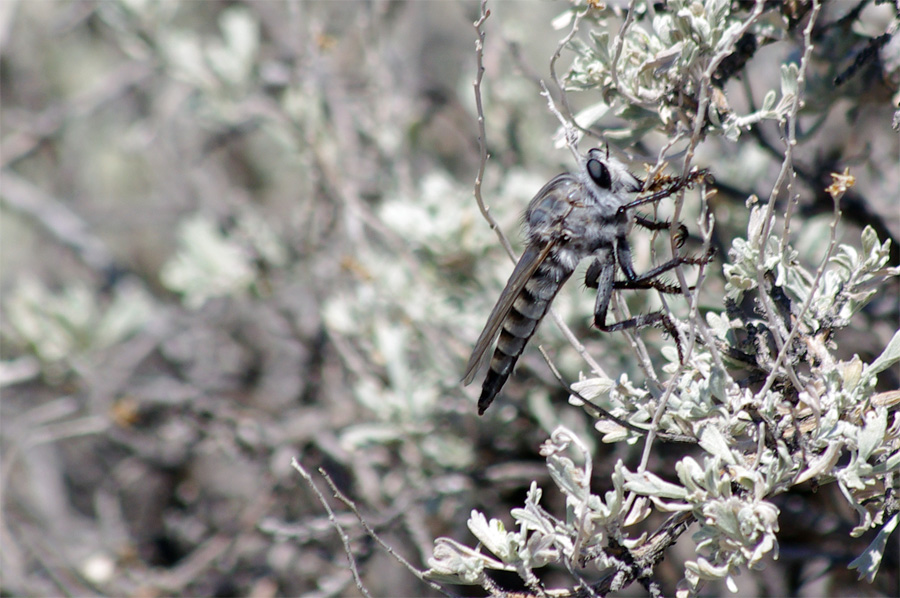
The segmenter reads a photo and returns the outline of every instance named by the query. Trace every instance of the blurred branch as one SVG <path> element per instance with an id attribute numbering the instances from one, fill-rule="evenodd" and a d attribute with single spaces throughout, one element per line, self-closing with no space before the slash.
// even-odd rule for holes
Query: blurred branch
<path id="1" fill-rule="evenodd" d="M 145 64 L 128 62 L 101 79 L 97 85 L 74 97 L 63 100 L 33 117 L 30 113 L 27 117 L 15 120 L 18 124 L 17 130 L 4 136 L 0 145 L 0 168 L 5 168 L 29 155 L 47 140 L 55 136 L 61 128 L 74 120 L 82 119 L 93 114 L 107 104 L 119 98 L 133 87 L 141 87 L 154 73 L 154 69 Z"/>
<path id="2" fill-rule="evenodd" d="M 83 219 L 71 210 L 60 200 L 46 193 L 30 182 L 5 168 L 0 174 L 3 183 L 0 189 L 0 198 L 4 207 L 31 219 L 37 224 L 57 242 L 73 251 L 80 261 L 99 274 L 109 275 L 117 272 L 118 268 L 112 255 L 104 242 L 90 232 L 89 227 Z"/>

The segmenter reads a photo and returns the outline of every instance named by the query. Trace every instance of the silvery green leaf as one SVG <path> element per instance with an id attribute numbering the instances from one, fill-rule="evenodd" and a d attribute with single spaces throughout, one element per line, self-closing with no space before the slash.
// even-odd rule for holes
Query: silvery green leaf
<path id="1" fill-rule="evenodd" d="M 629 430 L 610 420 L 602 419 L 595 422 L 594 428 L 603 435 L 601 439 L 603 443 L 610 444 L 623 441 L 629 438 L 632 434 Z"/>
<path id="2" fill-rule="evenodd" d="M 53 362 L 63 360 L 79 348 L 77 329 L 83 329 L 83 325 L 77 322 L 89 322 L 92 316 L 90 293 L 83 285 L 76 285 L 67 289 L 59 295 L 54 295 L 38 280 L 28 277 L 17 285 L 4 306 L 5 318 L 10 330 L 3 333 L 5 337 L 8 333 L 21 346 L 30 346 L 37 357 L 46 362 Z"/>
<path id="3" fill-rule="evenodd" d="M 731 3 L 727 0 L 706 0 L 705 4 L 706 6 L 707 17 L 714 26 L 718 27 L 727 22 L 727 18 L 731 15 Z M 741 23 L 734 23 L 737 25 L 741 25 Z"/>
<path id="4" fill-rule="evenodd" d="M 877 408 L 865 414 L 865 424 L 859 432 L 858 443 L 859 458 L 863 461 L 867 461 L 878 448 L 883 445 L 887 428 L 887 410 L 884 408 Z"/>
<path id="5" fill-rule="evenodd" d="M 892 366 L 900 360 L 900 331 L 896 331 L 894 335 L 878 358 L 870 364 L 864 370 L 861 383 L 865 384 L 879 373 Z"/>
<path id="6" fill-rule="evenodd" d="M 510 514 L 523 525 L 525 530 L 531 530 L 540 531 L 545 534 L 549 535 L 553 533 L 554 529 L 554 525 L 552 521 L 548 520 L 538 505 L 542 495 L 542 491 L 533 480 L 526 497 L 524 509 L 515 508 L 511 510 Z"/>
<path id="7" fill-rule="evenodd" d="M 236 236 L 243 238 L 248 246 L 253 248 L 266 263 L 276 266 L 284 266 L 288 259 L 288 252 L 284 243 L 267 220 L 255 211 L 244 209 L 238 216 L 236 224 Z"/>
<path id="8" fill-rule="evenodd" d="M 845 280 L 854 270 L 858 269 L 859 261 L 859 255 L 856 248 L 845 244 L 841 244 L 830 261 L 843 270 Z"/>
<path id="9" fill-rule="evenodd" d="M 523 552 L 528 568 L 533 568 L 542 567 L 551 562 L 556 562 L 559 558 L 559 552 L 555 547 L 555 540 L 553 534 L 544 534 L 540 532 L 535 532 L 529 537 Z"/>
<path id="10" fill-rule="evenodd" d="M 620 459 L 616 464 L 611 479 L 614 489 L 605 493 L 605 502 L 610 511 L 616 513 L 620 511 L 625 501 L 625 488 L 624 490 L 625 479 L 624 475 L 627 470 Z"/>
<path id="11" fill-rule="evenodd" d="M 738 122 L 738 119 L 733 114 L 729 114 L 725 122 L 724 129 L 724 135 L 727 140 L 733 143 L 739 140 L 742 129 Z"/>
<path id="12" fill-rule="evenodd" d="M 866 256 L 870 256 L 880 248 L 879 246 L 877 234 L 871 225 L 867 225 L 861 233 L 861 240 L 863 252 Z"/>
<path id="13" fill-rule="evenodd" d="M 378 321 L 375 325 L 375 346 L 379 355 L 383 359 L 391 386 L 396 389 L 405 389 L 410 386 L 411 374 L 408 361 L 405 357 L 405 349 L 408 345 L 408 329 L 391 323 Z"/>
<path id="14" fill-rule="evenodd" d="M 167 69 L 178 78 L 189 83 L 194 86 L 210 90 L 217 88 L 220 84 L 208 67 L 200 41 L 196 34 L 184 32 L 168 30 L 160 34 L 162 42 L 159 46 L 164 55 Z"/>
<path id="15" fill-rule="evenodd" d="M 504 564 L 446 537 L 436 538 L 432 557 L 428 559 L 429 570 L 424 573 L 429 579 L 451 583 L 479 584 L 483 576 L 483 571 L 485 567 L 502 570 L 515 570 Z"/>
<path id="16" fill-rule="evenodd" d="M 579 381 L 572 384 L 572 389 L 579 393 L 584 398 L 590 400 L 600 396 L 606 395 L 616 386 L 616 382 L 609 378 L 595 377 Z"/>
<path id="17" fill-rule="evenodd" d="M 431 433 L 421 439 L 420 444 L 423 454 L 432 459 L 435 463 L 452 470 L 463 470 L 471 466 L 475 459 L 474 450 L 470 442 L 457 436 L 446 434 L 437 434 Z"/>
<path id="18" fill-rule="evenodd" d="M 851 360 L 839 363 L 838 367 L 842 382 L 843 388 L 851 391 L 857 388 L 861 379 L 864 365 L 858 355 L 854 355 Z"/>
<path id="19" fill-rule="evenodd" d="M 610 106 L 604 102 L 600 101 L 580 111 L 575 116 L 575 121 L 580 127 L 589 128 L 606 115 L 610 111 Z"/>
<path id="20" fill-rule="evenodd" d="M 484 546 L 503 561 L 509 562 L 518 556 L 514 546 L 515 542 L 513 537 L 517 534 L 507 533 L 501 520 L 495 519 L 487 520 L 485 516 L 476 510 L 472 510 L 471 515 L 467 523 L 470 530 Z"/>
<path id="21" fill-rule="evenodd" d="M 543 495 L 543 490 L 539 487 L 535 481 L 532 481 L 527 492 L 525 501 L 526 507 L 530 507 L 537 508 Z"/>
<path id="22" fill-rule="evenodd" d="M 709 424 L 704 426 L 701 432 L 699 444 L 706 451 L 718 457 L 724 462 L 730 464 L 735 464 L 736 461 L 731 448 L 727 440 L 718 428 L 713 424 Z"/>
<path id="23" fill-rule="evenodd" d="M 168 288 L 183 295 L 185 304 L 190 308 L 198 308 L 211 298 L 229 295 L 246 289 L 254 282 L 255 274 L 252 265 L 252 256 L 241 246 L 228 237 L 210 220 L 200 215 L 195 215 L 182 223 L 179 228 L 179 251 L 160 270 L 160 281 Z"/>
<path id="24" fill-rule="evenodd" d="M 709 525 L 712 525 L 726 533 L 730 537 L 735 538 L 739 537 L 741 524 L 738 520 L 738 513 L 742 503 L 736 497 L 723 500 L 716 500 L 710 501 L 703 505 L 703 514 Z"/>
<path id="25" fill-rule="evenodd" d="M 511 516 L 528 530 L 537 531 L 547 534 L 553 534 L 553 527 L 552 522 L 541 516 L 535 509 L 527 509 L 515 508 L 510 511 Z"/>
<path id="26" fill-rule="evenodd" d="M 581 480 L 583 479 L 583 470 L 577 468 L 571 460 L 566 457 L 559 455 L 549 455 L 547 459 L 548 470 L 554 482 L 564 493 L 574 498 L 579 498 L 583 496 L 584 490 Z"/>
<path id="27" fill-rule="evenodd" d="M 843 469 L 838 472 L 837 476 L 844 485 L 848 488 L 859 491 L 865 490 L 866 486 L 860 471 L 860 463 L 858 458 L 850 460 L 852 461 Z"/>
<path id="28" fill-rule="evenodd" d="M 9 331 L 5 334 L 18 344 L 28 346 L 42 361 L 50 363 L 68 359 L 82 353 L 115 345 L 142 328 L 153 315 L 154 305 L 150 296 L 139 286 L 124 284 L 117 285 L 110 302 L 97 302 L 90 287 L 83 283 L 74 283 L 57 292 L 52 292 L 41 283 L 31 278 L 26 278 L 16 286 L 4 306 Z"/>
<path id="29" fill-rule="evenodd" d="M 625 481 L 625 490 L 649 497 L 666 498 L 680 500 L 684 500 L 687 496 L 687 491 L 682 487 L 663 480 L 657 476 L 649 472 L 645 472 L 638 474 L 624 471 Z"/>
<path id="30" fill-rule="evenodd" d="M 771 112 L 775 104 L 776 98 L 776 92 L 773 90 L 769 90 L 766 94 L 763 100 L 760 112 Z"/>
<path id="31" fill-rule="evenodd" d="M 900 520 L 900 513 L 895 513 L 885 524 L 879 531 L 872 543 L 864 550 L 862 554 L 851 562 L 847 568 L 858 570 L 859 579 L 865 578 L 869 583 L 873 582 L 879 568 L 885 552 L 887 541 Z"/>
<path id="32" fill-rule="evenodd" d="M 793 63 L 781 66 L 781 92 L 783 98 L 793 98 L 798 92 L 798 85 L 799 69 L 797 65 Z"/>
<path id="33" fill-rule="evenodd" d="M 117 286 L 113 301 L 106 310 L 102 312 L 94 330 L 93 345 L 97 347 L 109 347 L 123 340 L 130 335 L 141 329 L 149 320 L 154 310 L 154 305 L 144 289 L 135 285 L 121 285 Z"/>
<path id="34" fill-rule="evenodd" d="M 701 489 L 697 481 L 704 479 L 704 470 L 692 457 L 685 457 L 676 464 L 676 472 L 680 480 L 689 493 L 693 493 Z"/>
<path id="35" fill-rule="evenodd" d="M 767 220 L 766 219 L 766 211 L 759 206 L 755 206 L 751 211 L 748 227 L 748 233 L 747 240 L 755 249 L 761 246 L 761 233 Z"/>
<path id="36" fill-rule="evenodd" d="M 613 43 L 610 39 L 609 31 L 604 29 L 599 31 L 595 30 L 590 32 L 590 37 L 594 44 L 597 60 L 603 65 L 608 65 L 611 61 L 612 56 L 611 52 Z"/>
<path id="37" fill-rule="evenodd" d="M 651 501 L 647 498 L 643 496 L 638 496 L 634 503 L 632 508 L 629 512 L 624 521 L 624 526 L 627 527 L 634 525 L 644 520 L 652 514 Z"/>
<path id="38" fill-rule="evenodd" d="M 735 581 L 733 576 L 729 573 L 729 574 L 725 576 L 725 584 L 729 591 L 733 594 L 738 594 L 739 589 Z"/>
<path id="39" fill-rule="evenodd" d="M 685 561 L 685 567 L 692 571 L 702 579 L 709 580 L 722 579 L 728 574 L 730 567 L 728 563 L 720 565 L 714 565 L 703 557 L 698 557 L 697 561 Z"/>
<path id="40" fill-rule="evenodd" d="M 718 367 L 712 367 L 709 380 L 709 389 L 711 396 L 718 400 L 723 404 L 727 402 L 728 394 L 728 387 L 733 384 L 733 380 L 728 372 Z"/>
<path id="41" fill-rule="evenodd" d="M 873 271 L 883 267 L 890 261 L 890 251 L 891 239 L 886 239 L 883 244 L 879 244 L 877 234 L 871 226 L 867 225 L 861 235 L 861 240 L 865 257 L 865 268 L 869 271 Z"/>
<path id="42" fill-rule="evenodd" d="M 700 41 L 705 45 L 709 45 L 710 41 L 710 37 L 712 29 L 708 21 L 704 18 L 696 18 L 692 20 L 692 25 L 695 32 Z M 691 65 L 691 62 L 686 63 Z"/>
<path id="43" fill-rule="evenodd" d="M 687 39 L 684 44 L 684 48 L 681 59 L 683 63 L 688 65 L 693 64 L 697 57 L 700 52 L 700 49 L 698 45 Z"/>
<path id="44" fill-rule="evenodd" d="M 873 474 L 878 474 L 880 475 L 889 472 L 897 471 L 900 467 L 900 451 L 895 451 L 887 457 L 885 461 L 876 465 L 873 469 Z"/>
<path id="45" fill-rule="evenodd" d="M 837 462 L 841 454 L 842 443 L 833 440 L 829 445 L 825 452 L 809 462 L 807 469 L 796 479 L 795 483 L 800 484 L 831 471 L 831 470 Z"/>

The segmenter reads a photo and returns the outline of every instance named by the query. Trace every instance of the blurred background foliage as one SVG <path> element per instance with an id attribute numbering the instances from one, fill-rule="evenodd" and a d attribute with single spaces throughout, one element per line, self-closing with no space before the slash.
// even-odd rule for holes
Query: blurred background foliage
<path id="1" fill-rule="evenodd" d="M 439 535 L 470 541 L 466 521 L 473 507 L 499 517 L 523 501 L 531 481 L 550 482 L 538 445 L 561 423 L 597 445 L 590 418 L 573 406 L 532 346 L 497 404 L 484 418 L 475 417 L 474 390 L 459 387 L 464 361 L 512 267 L 471 197 L 479 154 L 472 91 L 476 2 L 186 2 L 146 0 L 46 2 L 0 1 L 2 324 L 2 582 L 5 595 L 351 595 L 356 592 L 343 547 L 316 496 L 289 465 L 293 455 L 310 471 L 323 467 L 390 546 L 423 570 Z M 484 95 L 490 159 L 483 189 L 494 216 L 512 239 L 527 201 L 548 178 L 571 164 L 552 142 L 558 125 L 538 93 L 562 33 L 552 23 L 570 5 L 560 2 L 497 2 L 489 22 Z M 850 165 L 858 182 L 840 236 L 856 245 L 866 223 L 893 242 L 891 263 L 898 264 L 897 134 L 889 130 L 891 90 L 855 79 L 854 86 L 809 93 L 810 139 L 798 146 L 796 161 L 809 167 L 793 229 L 803 263 L 818 264 L 827 246 L 831 205 L 819 202 L 828 172 Z M 753 584 L 763 595 L 789 588 L 859 586 L 843 568 L 872 538 L 847 541 L 852 518 L 808 507 L 822 497 L 791 495 L 782 500 L 781 559 Z M 738 144 L 719 139 L 701 147 L 696 162 L 714 172 L 720 193 L 712 200 L 720 260 L 748 222 L 747 196 L 767 193 L 781 160 L 760 137 L 744 132 Z M 374 596 L 433 593 L 367 537 L 348 511 L 335 505 L 366 585 Z M 589 329 L 592 295 L 571 283 L 554 305 L 606 371 L 640 377 L 625 337 Z M 892 282 L 841 339 L 841 355 L 874 359 L 898 327 L 897 285 Z M 797 47 L 787 42 L 762 48 L 730 87 L 732 104 L 750 113 L 746 98 L 778 87 L 778 67 Z M 569 95 L 575 110 L 594 107 L 600 126 L 627 131 L 634 155 L 650 162 L 666 138 L 596 109 L 597 92 Z M 550 349 L 567 379 L 575 380 L 586 365 L 549 323 L 534 342 Z M 599 481 L 618 459 L 635 460 L 639 447 L 593 445 Z M 701 308 L 722 309 L 721 262 L 715 262 Z M 636 245 L 637 270 L 647 270 L 654 257 L 649 235 Z M 653 310 L 657 299 L 639 294 L 628 299 L 632 312 Z M 563 497 L 545 491 L 543 507 L 561 513 Z M 659 575 L 677 581 L 682 566 L 665 563 Z M 684 218 L 690 228 L 700 209 L 687 203 Z M 823 549 L 810 532 L 836 535 Z M 669 342 L 650 330 L 644 334 L 656 348 Z M 564 52 L 561 65 L 577 64 L 576 53 Z M 896 369 L 882 384 L 897 389 Z M 896 584 L 896 560 L 885 575 Z M 885 19 L 877 12 L 859 26 Z"/>

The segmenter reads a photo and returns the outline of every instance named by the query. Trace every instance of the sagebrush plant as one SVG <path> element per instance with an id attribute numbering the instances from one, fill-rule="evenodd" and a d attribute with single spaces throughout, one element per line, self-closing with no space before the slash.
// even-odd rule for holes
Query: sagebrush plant
<path id="1" fill-rule="evenodd" d="M 817 594 L 822 578 L 845 583 L 848 562 L 883 595 L 896 588 L 897 386 L 897 228 L 882 215 L 897 211 L 896 144 L 889 127 L 897 97 L 896 18 L 884 2 L 629 2 L 551 4 L 495 3 L 491 18 L 474 3 L 109 1 L 96 3 L 19 3 L 4 13 L 0 208 L 3 271 L 0 328 L 2 579 L 6 593 L 23 595 L 260 594 L 344 596 L 454 594 L 454 584 L 477 584 L 495 595 L 524 589 L 535 595 L 599 595 L 637 580 L 653 592 L 720 593 L 727 584 L 758 584 L 757 595 Z M 572 159 L 561 150 L 606 146 L 641 178 L 674 180 L 700 166 L 716 178 L 650 207 L 653 218 L 683 222 L 689 233 L 682 248 L 673 234 L 633 232 L 634 268 L 642 273 L 672 257 L 717 250 L 715 261 L 674 271 L 667 281 L 685 292 L 664 297 L 648 290 L 614 295 L 616 317 L 666 309 L 676 323 L 686 357 L 679 361 L 672 340 L 653 330 L 605 334 L 587 327 L 594 298 L 572 276 L 492 409 L 479 419 L 473 396 L 460 386 L 465 360 L 512 267 L 516 229 L 528 199 Z M 413 573 L 386 571 L 381 549 Z M 825 562 L 838 574 L 821 576 L 804 561 Z M 318 468 L 341 503 L 318 490 Z M 472 102 L 472 61 L 483 84 Z M 477 18 L 479 46 L 473 56 L 470 23 Z"/>
<path id="2" fill-rule="evenodd" d="M 650 6 L 633 2 L 621 22 L 611 9 L 589 3 L 575 5 L 555 22 L 572 28 L 563 45 L 576 55 L 561 90 L 565 109 L 573 92 L 603 97 L 565 123 L 571 139 L 589 135 L 598 120 L 613 114 L 626 124 L 604 134 L 606 140 L 629 144 L 662 130 L 671 140 L 660 153 L 660 163 L 670 154 L 681 156 L 687 173 L 694 153 L 715 137 L 732 143 L 759 121 L 774 120 L 787 132 L 781 171 L 766 202 L 749 197 L 746 235 L 733 239 L 724 261 L 724 296 L 698 310 L 696 297 L 705 291 L 686 292 L 690 313 L 683 321 L 690 356 L 681 364 L 671 355 L 663 379 L 637 383 L 627 376 L 589 376 L 572 385 L 571 401 L 593 416 L 605 442 L 644 443 L 644 457 L 635 469 L 618 460 L 604 496 L 592 493 L 592 454 L 586 443 L 566 427 L 558 427 L 540 449 L 557 490 L 565 496 L 566 513 L 557 517 L 540 506 L 543 490 L 533 483 L 523 506 L 508 513 L 517 526 L 509 531 L 500 520 L 473 510 L 467 525 L 480 544 L 473 548 L 447 538 L 437 539 L 428 577 L 446 582 L 478 584 L 493 593 L 504 591 L 488 574 L 489 569 L 516 572 L 535 595 L 546 592 L 535 570 L 555 562 L 572 573 L 573 586 L 553 594 L 603 595 L 639 580 L 654 595 L 663 591 L 653 572 L 669 546 L 693 524 L 694 558 L 686 561 L 678 595 L 696 595 L 708 580 L 721 580 L 736 593 L 735 575 L 778 555 L 779 509 L 771 499 L 800 485 L 835 485 L 860 518 L 850 534 L 857 536 L 873 528 L 880 530 L 871 545 L 849 565 L 870 583 L 876 575 L 889 538 L 900 518 L 896 493 L 900 466 L 900 425 L 898 391 L 877 392 L 877 375 L 900 362 L 900 330 L 873 361 L 837 358 L 839 334 L 900 268 L 890 264 L 890 241 L 880 241 L 872 227 L 865 227 L 857 243 L 837 243 L 841 198 L 855 182 L 850 172 L 835 173 L 828 191 L 835 205 L 825 257 L 812 264 L 794 248 L 797 231 L 790 228 L 795 198 L 789 198 L 787 212 L 776 210 L 782 180 L 795 178 L 792 150 L 812 49 L 810 38 L 821 8 L 814 2 L 803 16 L 783 14 L 757 1 L 742 9 L 731 2 L 712 0 L 705 2 L 670 2 L 650 16 Z M 799 38 L 800 60 L 781 65 L 780 89 L 767 92 L 761 109 L 742 114 L 710 99 L 727 76 L 722 64 L 734 58 L 736 44 L 750 34 L 759 39 Z M 676 441 L 695 445 L 697 450 L 677 461 L 674 472 L 650 472 L 647 457 L 651 444 Z M 652 535 L 638 525 L 656 512 L 669 517 Z M 573 39 L 574 30 L 590 22 L 589 41 Z M 708 240 L 713 221 L 704 215 L 698 225 Z M 627 428 L 602 416 L 595 406 L 631 425 Z M 602 572 L 600 579 L 582 569 L 589 564 Z M 794 29 L 804 15 L 803 31 Z"/>

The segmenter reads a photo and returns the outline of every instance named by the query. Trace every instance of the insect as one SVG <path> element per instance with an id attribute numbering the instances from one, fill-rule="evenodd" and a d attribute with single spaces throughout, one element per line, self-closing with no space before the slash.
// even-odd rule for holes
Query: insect
<path id="1" fill-rule="evenodd" d="M 676 257 L 640 275 L 635 272 L 627 236 L 634 223 L 652 230 L 670 229 L 670 223 L 655 221 L 636 214 L 633 210 L 639 205 L 656 202 L 707 174 L 700 170 L 687 179 L 676 181 L 667 188 L 640 199 L 630 200 L 631 196 L 641 190 L 643 183 L 620 162 L 595 147 L 584 156 L 578 172 L 558 174 L 544 186 L 531 201 L 525 213 L 527 245 L 490 315 L 468 362 L 463 382 L 470 384 L 487 357 L 494 340 L 498 338 L 478 403 L 479 416 L 484 413 L 506 382 L 525 346 L 549 308 L 553 299 L 581 260 L 588 257 L 595 258 L 584 276 L 586 285 L 597 290 L 593 323 L 598 329 L 609 332 L 660 324 L 675 340 L 680 357 L 682 352 L 677 330 L 667 315 L 655 311 L 607 325 L 606 318 L 613 289 L 656 289 L 665 293 L 681 293 L 681 288 L 658 279 L 659 275 L 680 265 L 706 263 L 710 258 Z M 615 280 L 617 265 L 625 280 Z M 683 240 L 686 230 L 682 225 L 677 235 Z"/>

